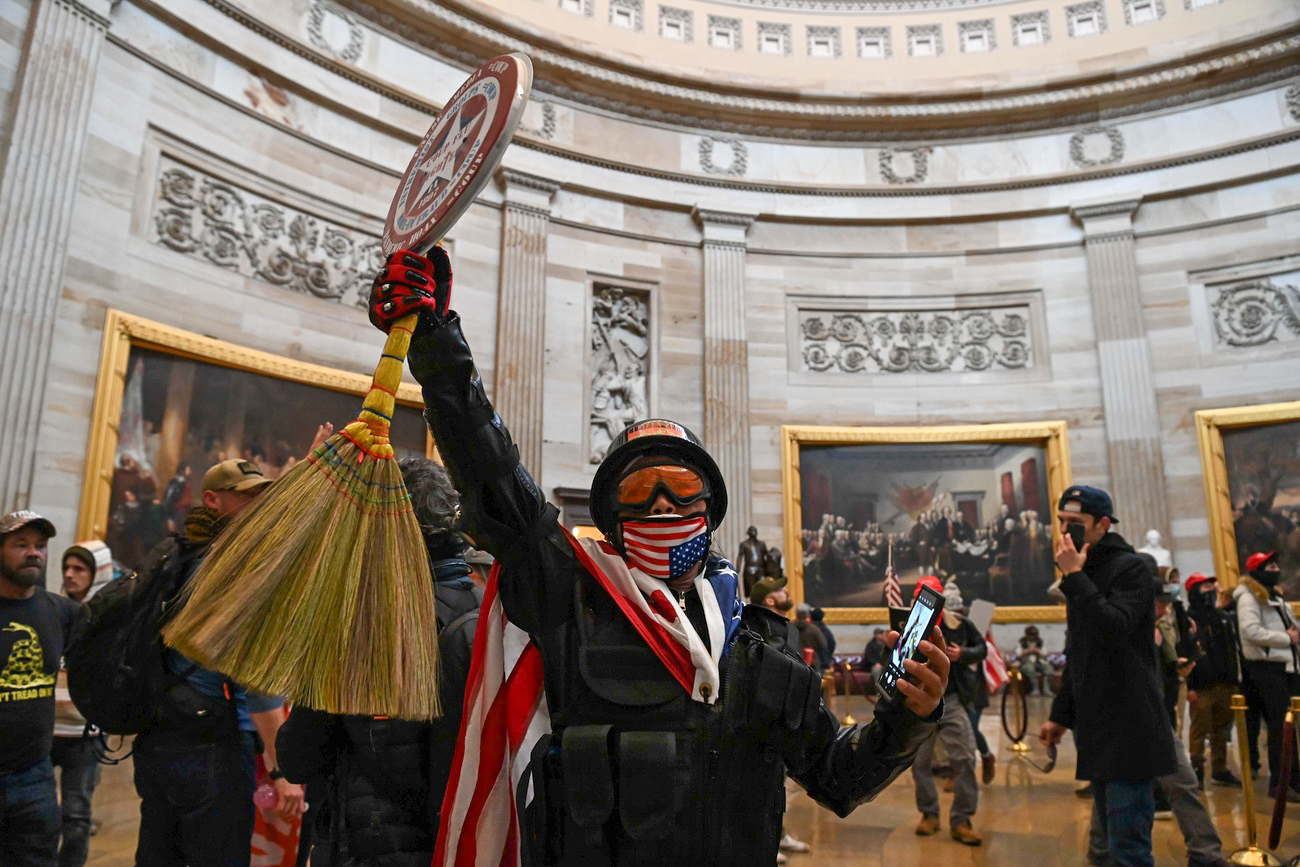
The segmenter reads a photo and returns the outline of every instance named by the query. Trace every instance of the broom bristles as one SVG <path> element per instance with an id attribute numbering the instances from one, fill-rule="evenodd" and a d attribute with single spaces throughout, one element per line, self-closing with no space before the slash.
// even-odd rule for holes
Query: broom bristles
<path id="1" fill-rule="evenodd" d="M 364 446 L 367 423 L 358 421 L 331 437 L 246 508 L 217 539 L 187 587 L 184 608 L 163 631 L 165 641 L 189 657 L 252 689 L 331 713 L 425 719 L 439 715 L 437 633 L 431 573 L 424 541 L 396 462 Z"/>

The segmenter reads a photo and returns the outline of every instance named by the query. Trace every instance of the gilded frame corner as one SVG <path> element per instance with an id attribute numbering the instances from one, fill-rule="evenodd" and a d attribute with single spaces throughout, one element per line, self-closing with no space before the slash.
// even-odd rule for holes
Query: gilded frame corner
<path id="1" fill-rule="evenodd" d="M 1225 588 L 1235 587 L 1240 577 L 1237 560 L 1232 498 L 1222 431 L 1300 421 L 1300 401 L 1204 410 L 1195 412 L 1198 443 L 1202 464 L 1207 516 L 1209 523 L 1212 554 L 1219 583 Z"/>
<path id="2" fill-rule="evenodd" d="M 981 442 L 1041 444 L 1045 449 L 1048 490 L 1051 503 L 1055 503 L 1071 483 L 1071 472 L 1067 423 L 1063 421 L 948 426 L 902 427 L 848 427 L 783 425 L 781 430 L 784 537 L 785 551 L 793 553 L 785 559 L 791 595 L 797 603 L 804 602 L 803 569 L 799 524 L 802 504 L 800 478 L 800 447 L 806 445 L 902 444 Z M 995 622 L 1056 622 L 1065 620 L 1065 606 L 999 606 L 994 615 Z M 881 607 L 827 608 L 825 618 L 830 623 L 882 623 L 888 621 L 888 609 Z M 1060 531 L 1052 519 L 1053 542 Z"/>
<path id="3" fill-rule="evenodd" d="M 112 475 L 131 347 L 152 349 L 180 357 L 357 395 L 363 397 L 371 384 L 371 376 L 308 363 L 208 337 L 109 308 L 105 321 L 77 523 L 77 539 L 105 538 L 112 490 Z M 404 382 L 397 390 L 397 403 L 420 408 L 424 406 L 419 386 Z M 426 434 L 426 454 L 435 457 L 432 439 Z"/>

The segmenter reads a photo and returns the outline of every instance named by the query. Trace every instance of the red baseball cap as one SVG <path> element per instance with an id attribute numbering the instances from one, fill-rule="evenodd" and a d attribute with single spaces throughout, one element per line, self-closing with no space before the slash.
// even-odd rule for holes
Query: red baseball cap
<path id="1" fill-rule="evenodd" d="M 1246 561 L 1245 568 L 1247 572 L 1253 572 L 1268 563 L 1276 560 L 1277 552 L 1257 552 L 1251 555 Z"/>
<path id="2" fill-rule="evenodd" d="M 929 575 L 921 578 L 915 588 L 913 596 L 914 600 L 919 595 L 922 586 L 929 587 L 942 596 L 944 592 L 944 588 L 942 583 L 937 576 Z"/>
<path id="3" fill-rule="evenodd" d="M 1193 572 L 1187 579 L 1185 583 L 1185 589 L 1190 593 L 1194 587 L 1205 582 L 1215 580 L 1199 572 Z"/>

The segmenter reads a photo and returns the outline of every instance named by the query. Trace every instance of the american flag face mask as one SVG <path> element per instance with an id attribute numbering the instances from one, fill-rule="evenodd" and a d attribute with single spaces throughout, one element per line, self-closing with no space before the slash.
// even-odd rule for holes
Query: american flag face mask
<path id="1" fill-rule="evenodd" d="M 663 580 L 677 579 L 685 575 L 708 554 L 711 536 L 706 515 L 689 517 L 669 516 L 657 519 L 652 518 L 622 522 L 622 538 L 626 561 L 648 575 Z"/>

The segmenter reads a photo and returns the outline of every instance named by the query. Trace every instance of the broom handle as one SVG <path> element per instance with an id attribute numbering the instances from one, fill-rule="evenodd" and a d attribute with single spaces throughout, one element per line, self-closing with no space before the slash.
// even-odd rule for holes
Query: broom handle
<path id="1" fill-rule="evenodd" d="M 388 434 L 396 405 L 396 392 L 401 380 L 406 357 L 417 320 L 418 314 L 410 314 L 397 320 L 389 331 L 380 360 L 377 365 L 358 420 L 368 428 L 372 439 L 371 451 L 377 457 L 391 457 L 393 453 L 388 440 Z"/>

